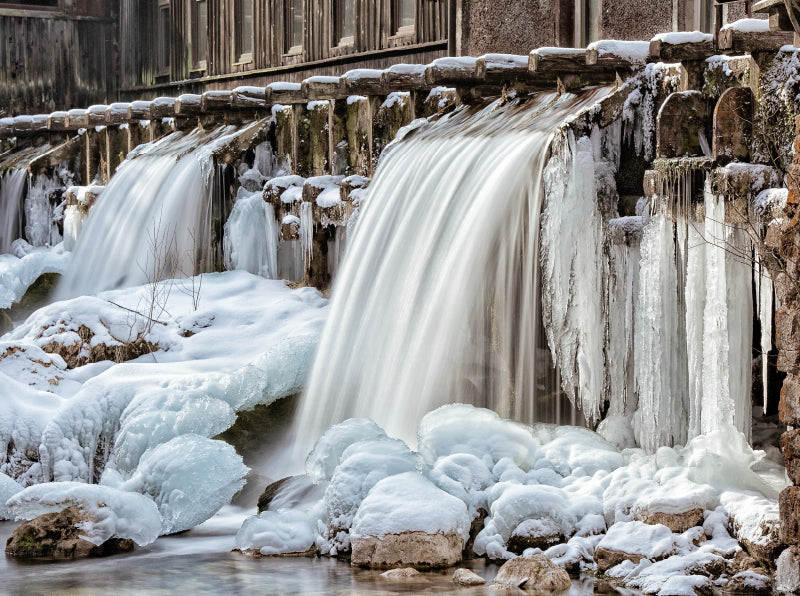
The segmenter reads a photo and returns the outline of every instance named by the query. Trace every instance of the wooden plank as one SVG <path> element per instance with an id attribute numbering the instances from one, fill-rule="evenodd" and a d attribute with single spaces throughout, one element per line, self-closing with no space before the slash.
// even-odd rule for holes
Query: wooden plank
<path id="1" fill-rule="evenodd" d="M 656 37 L 650 42 L 649 55 L 649 61 L 661 61 L 669 63 L 673 62 L 696 61 L 704 60 L 714 54 L 712 35 L 695 32 L 689 33 L 674 33 Z"/>
<path id="2" fill-rule="evenodd" d="M 271 90 L 267 87 L 243 86 L 235 88 L 232 92 L 232 106 L 236 108 L 245 109 L 257 109 L 262 108 L 271 102 Z"/>
<path id="3" fill-rule="evenodd" d="M 544 47 L 531 51 L 529 58 L 529 71 L 533 73 L 553 72 L 564 73 L 574 73 L 586 71 L 586 49 L 578 48 L 566 48 Z"/>
<path id="4" fill-rule="evenodd" d="M 403 90 L 408 91 L 422 89 L 426 88 L 425 73 L 428 65 L 412 64 L 396 64 L 383 71 L 382 78 L 383 83 L 391 90 Z"/>
<path id="5" fill-rule="evenodd" d="M 220 112 L 230 110 L 233 104 L 233 92 L 228 90 L 211 90 L 203 93 L 201 97 L 201 112 L 205 113 L 212 112 Z"/>
<path id="6" fill-rule="evenodd" d="M 435 60 L 425 70 L 425 81 L 428 86 L 459 84 L 481 84 L 485 79 L 486 74 L 485 61 L 480 61 L 476 58 L 468 57 L 448 57 Z"/>
<path id="7" fill-rule="evenodd" d="M 586 61 L 587 65 L 610 70 L 634 70 L 645 67 L 649 53 L 649 42 L 643 41 L 602 41 L 593 43 L 587 48 Z"/>
<path id="8" fill-rule="evenodd" d="M 339 76 L 313 76 L 304 80 L 301 84 L 301 91 L 304 96 L 311 100 L 320 99 L 335 99 L 347 96 L 347 92 Z"/>
<path id="9" fill-rule="evenodd" d="M 268 84 L 272 104 L 279 104 L 286 105 L 300 103 L 305 103 L 309 100 L 302 91 L 302 86 L 298 83 L 277 82 Z"/>
<path id="10" fill-rule="evenodd" d="M 790 31 L 768 32 L 744 32 L 731 29 L 724 29 L 720 31 L 719 40 L 719 50 L 734 53 L 748 53 L 760 51 L 776 52 L 785 45 L 793 45 L 794 33 Z"/>

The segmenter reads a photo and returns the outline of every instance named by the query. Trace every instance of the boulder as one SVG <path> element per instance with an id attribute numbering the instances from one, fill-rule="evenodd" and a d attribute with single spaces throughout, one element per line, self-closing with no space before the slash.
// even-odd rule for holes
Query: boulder
<path id="1" fill-rule="evenodd" d="M 75 505 L 56 513 L 48 513 L 22 523 L 7 540 L 5 552 L 7 556 L 21 559 L 60 560 L 105 556 L 132 551 L 134 547 L 133 540 L 112 538 L 98 546 L 80 537 L 84 533 L 77 525 L 87 521 L 85 514 Z"/>
<path id="2" fill-rule="evenodd" d="M 293 477 L 286 477 L 272 483 L 267 486 L 258 498 L 257 505 L 257 511 L 259 514 L 268 509 L 273 500 L 281 490 Z"/>
<path id="3" fill-rule="evenodd" d="M 506 562 L 499 570 L 494 580 L 495 584 L 534 590 L 547 593 L 558 593 L 568 590 L 571 586 L 571 581 L 567 572 L 553 563 L 545 556 L 540 553 L 530 556 L 517 557 Z"/>
<path id="4" fill-rule="evenodd" d="M 602 547 L 598 547 L 594 553 L 594 559 L 597 565 L 598 571 L 604 572 L 621 563 L 626 560 L 628 560 L 637 565 L 645 556 L 641 554 L 629 553 L 623 551 Z"/>
<path id="5" fill-rule="evenodd" d="M 772 583 L 770 577 L 762 570 L 747 570 L 734 575 L 724 587 L 724 592 L 729 593 L 741 593 L 753 595 L 762 594 L 772 594 Z"/>
<path id="6" fill-rule="evenodd" d="M 422 574 L 413 567 L 392 569 L 380 574 L 382 578 L 393 581 L 413 579 L 418 579 Z"/>
<path id="7" fill-rule="evenodd" d="M 351 565 L 374 568 L 389 568 L 409 566 L 420 568 L 438 568 L 452 566 L 460 561 L 464 541 L 458 534 L 429 534 L 419 531 L 410 531 L 397 534 L 388 534 L 382 537 L 370 536 L 360 536 L 352 540 Z"/>
<path id="8" fill-rule="evenodd" d="M 13 329 L 13 321 L 5 308 L 0 311 L 0 336 L 5 334 Z"/>
<path id="9" fill-rule="evenodd" d="M 661 524 L 669 528 L 672 532 L 680 534 L 688 530 L 693 527 L 702 525 L 704 520 L 703 509 L 699 508 L 695 508 L 688 511 L 677 513 L 654 512 L 641 517 L 640 521 L 650 525 Z"/>
<path id="10" fill-rule="evenodd" d="M 779 592 L 790 593 L 796 593 L 800 592 L 800 547 L 796 546 L 792 546 L 784 550 L 778 558 L 775 579 L 775 590 Z"/>
<path id="11" fill-rule="evenodd" d="M 486 584 L 486 580 L 469 569 L 458 568 L 453 575 L 452 581 L 457 584 L 463 586 L 474 586 Z"/>

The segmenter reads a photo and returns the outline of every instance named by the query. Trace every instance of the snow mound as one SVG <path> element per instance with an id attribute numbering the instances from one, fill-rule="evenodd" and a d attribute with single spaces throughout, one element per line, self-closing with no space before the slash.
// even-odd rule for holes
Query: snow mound
<path id="1" fill-rule="evenodd" d="M 597 547 L 617 551 L 641 555 L 650 560 L 661 559 L 687 550 L 688 546 L 687 541 L 662 524 L 651 525 L 636 521 L 631 522 L 619 522 L 610 527 L 603 539 L 598 543 Z"/>
<path id="2" fill-rule="evenodd" d="M 534 434 L 541 444 L 536 455 L 535 468 L 551 467 L 554 471 L 563 476 L 591 476 L 600 471 L 609 472 L 623 465 L 623 458 L 618 449 L 606 441 L 598 434 L 587 429 L 569 426 L 557 427 L 549 425 L 535 425 Z"/>
<path id="3" fill-rule="evenodd" d="M 309 551 L 314 547 L 315 539 L 312 520 L 309 515 L 298 511 L 264 511 L 260 515 L 247 518 L 235 536 L 235 547 L 243 551 L 257 551 L 262 555 L 272 555 L 302 553 Z"/>
<path id="4" fill-rule="evenodd" d="M 493 411 L 464 404 L 452 404 L 443 406 L 427 414 L 421 421 L 418 428 L 418 450 L 426 462 L 432 465 L 441 457 L 458 453 L 468 453 L 482 459 L 489 468 L 504 458 L 510 458 L 522 469 L 529 469 L 533 465 L 537 444 L 528 426 L 503 419 Z"/>
<path id="5" fill-rule="evenodd" d="M 233 497 L 244 485 L 244 478 L 249 470 L 232 447 L 226 443 L 191 434 L 187 434 L 175 438 L 144 453 L 134 475 L 119 486 L 125 491 L 138 492 L 151 497 L 157 506 L 161 515 L 160 534 L 169 534 L 189 529 L 209 519 Z"/>
<path id="6" fill-rule="evenodd" d="M 85 513 L 88 519 L 79 528 L 85 533 L 82 537 L 98 546 L 110 538 L 129 538 L 141 546 L 153 543 L 158 536 L 161 525 L 161 517 L 153 501 L 145 496 L 116 489 L 111 487 L 71 482 L 56 482 L 31 486 L 13 496 L 5 505 L 16 518 L 30 520 L 43 514 L 57 512 L 76 504 Z"/>
<path id="7" fill-rule="evenodd" d="M 486 488 L 493 483 L 492 472 L 481 459 L 472 454 L 460 453 L 447 456 L 440 457 L 428 474 L 429 478 L 441 489 L 463 501 L 467 506 L 471 517 L 474 518 L 478 512 L 478 508 L 488 509 L 486 502 Z"/>
<path id="8" fill-rule="evenodd" d="M 20 300 L 33 282 L 44 273 L 56 273 L 63 274 L 66 270 L 71 256 L 60 244 L 52 248 L 35 248 L 23 243 L 27 246 L 15 246 L 18 256 L 7 254 L 0 255 L 0 309 L 8 308 Z M 14 241 L 19 244 L 25 241 Z"/>
<path id="9" fill-rule="evenodd" d="M 470 520 L 463 502 L 436 487 L 432 482 L 415 472 L 409 472 L 384 478 L 374 486 L 360 506 L 354 520 L 350 534 L 352 539 L 371 536 L 381 538 L 388 534 L 397 534 L 416 531 L 432 534 L 455 534 L 465 540 L 469 537 Z"/>
<path id="10" fill-rule="evenodd" d="M 331 479 L 334 471 L 341 461 L 344 452 L 351 444 L 367 441 L 388 438 L 382 429 L 371 419 L 355 418 L 345 421 L 328 429 L 317 441 L 305 462 L 306 474 L 316 483 Z"/>

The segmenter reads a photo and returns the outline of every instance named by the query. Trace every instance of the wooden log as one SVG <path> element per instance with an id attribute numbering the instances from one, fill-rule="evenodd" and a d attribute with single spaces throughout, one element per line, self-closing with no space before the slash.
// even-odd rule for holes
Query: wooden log
<path id="1" fill-rule="evenodd" d="M 65 128 L 68 130 L 77 130 L 81 128 L 89 128 L 89 115 L 86 109 L 74 109 L 68 111 L 65 120 Z"/>
<path id="2" fill-rule="evenodd" d="M 528 67 L 529 57 L 524 55 L 496 54 L 485 54 L 477 59 L 480 64 L 477 68 L 484 72 L 484 78 L 487 83 L 495 83 L 500 84 L 507 83 L 511 83 L 522 80 L 527 80 L 529 76 L 529 72 Z"/>
<path id="3" fill-rule="evenodd" d="M 529 57 L 529 71 L 532 73 L 574 73 L 587 71 L 586 60 L 586 49 L 578 48 L 565 48 L 543 47 L 531 51 Z"/>
<path id="4" fill-rule="evenodd" d="M 656 154 L 658 158 L 668 158 L 702 156 L 706 154 L 706 147 L 710 152 L 711 128 L 711 103 L 698 91 L 675 92 L 669 96 L 659 110 L 657 121 L 657 145 Z"/>
<path id="5" fill-rule="evenodd" d="M 308 99 L 302 91 L 302 86 L 300 83 L 280 82 L 275 82 L 268 85 L 270 95 L 272 104 L 280 104 L 287 105 L 301 103 L 307 103 Z"/>
<path id="6" fill-rule="evenodd" d="M 241 109 L 260 109 L 271 103 L 271 97 L 270 88 L 266 87 L 244 86 L 236 87 L 232 92 L 232 106 Z"/>
<path id="7" fill-rule="evenodd" d="M 14 134 L 24 136 L 28 136 L 38 134 L 47 130 L 47 119 L 48 115 L 44 114 L 34 115 L 35 116 L 25 115 L 18 116 L 14 118 Z"/>
<path id="8" fill-rule="evenodd" d="M 296 119 L 296 113 L 303 108 L 298 105 L 292 105 L 274 104 L 272 108 L 272 113 L 275 119 L 275 155 L 278 168 L 288 172 L 296 173 L 298 137 L 297 132 Z"/>
<path id="9" fill-rule="evenodd" d="M 350 95 L 346 101 L 338 101 L 336 106 L 342 105 L 344 109 L 344 121 L 345 137 L 347 148 L 347 165 L 348 171 L 363 175 L 369 175 L 374 167 L 371 150 L 372 142 L 372 103 L 368 97 L 357 95 Z"/>
<path id="10" fill-rule="evenodd" d="M 49 130 L 55 132 L 59 132 L 67 130 L 66 122 L 67 116 L 67 112 L 61 111 L 56 111 L 48 115 L 47 126 Z"/>
<path id="11" fill-rule="evenodd" d="M 65 142 L 38 156 L 29 163 L 28 170 L 31 174 L 36 175 L 43 172 L 48 168 L 53 167 L 59 164 L 72 159 L 81 152 L 83 146 L 82 137 L 78 135 L 70 138 Z"/>
<path id="12" fill-rule="evenodd" d="M 201 97 L 201 110 L 203 113 L 216 112 L 223 112 L 231 109 L 233 104 L 233 92 L 228 90 L 211 90 L 203 93 Z"/>
<path id="13" fill-rule="evenodd" d="M 719 51 L 741 54 L 739 53 L 749 53 L 761 51 L 772 52 L 776 52 L 785 45 L 792 45 L 794 36 L 793 32 L 785 31 L 773 32 L 769 31 L 761 32 L 745 32 L 732 29 L 721 29 L 719 37 Z"/>
<path id="14" fill-rule="evenodd" d="M 476 85 L 481 84 L 485 80 L 486 72 L 485 62 L 471 57 L 447 57 L 434 60 L 425 70 L 425 81 L 428 86 L 435 86 L 455 84 L 469 84 Z"/>
<path id="15" fill-rule="evenodd" d="M 5 138 L 10 138 L 14 136 L 14 119 L 10 117 L 0 118 L 0 137 Z"/>
<path id="16" fill-rule="evenodd" d="M 395 137 L 400 128 L 410 123 L 414 118 L 414 106 L 410 92 L 394 92 L 388 95 L 386 99 L 378 108 L 373 110 L 373 162 L 376 163 L 383 150 Z"/>
<path id="17" fill-rule="evenodd" d="M 696 32 L 681 32 L 657 35 L 650 43 L 649 52 L 649 60 L 667 62 L 702 61 L 714 54 L 713 39 L 712 35 Z"/>
<path id="18" fill-rule="evenodd" d="M 304 80 L 301 84 L 301 91 L 304 96 L 311 100 L 334 99 L 345 97 L 347 96 L 347 92 L 340 78 L 335 76 L 313 76 Z"/>
<path id="19" fill-rule="evenodd" d="M 425 77 L 426 65 L 412 64 L 398 64 L 390 67 L 383 71 L 382 78 L 385 87 L 390 91 L 408 91 L 422 89 L 426 87 Z"/>
<path id="20" fill-rule="evenodd" d="M 458 99 L 456 89 L 444 87 L 436 87 L 428 94 L 422 104 L 422 117 L 428 117 L 447 109 L 456 104 Z"/>
<path id="21" fill-rule="evenodd" d="M 650 42 L 642 41 L 603 41 L 591 43 L 587 48 L 586 59 L 586 65 L 611 70 L 636 70 L 645 66 L 649 53 Z"/>
<path id="22" fill-rule="evenodd" d="M 726 161 L 735 160 L 747 162 L 750 156 L 749 141 L 751 135 L 754 110 L 754 93 L 749 87 L 734 87 L 726 90 L 720 97 L 714 110 L 713 119 L 713 129 L 712 156 L 719 161 Z"/>
<path id="23" fill-rule="evenodd" d="M 371 181 L 369 177 L 358 175 L 351 175 L 341 180 L 340 185 L 340 198 L 343 203 L 352 203 L 355 197 L 353 191 L 363 190 L 367 188 Z"/>
<path id="24" fill-rule="evenodd" d="M 158 97 L 151 102 L 150 111 L 151 119 L 160 120 L 164 118 L 170 118 L 175 116 L 175 110 L 176 98 L 166 97 Z"/>
<path id="25" fill-rule="evenodd" d="M 130 122 L 136 122 L 146 120 L 150 120 L 152 117 L 152 101 L 132 101 L 127 111 L 127 120 Z"/>
<path id="26" fill-rule="evenodd" d="M 387 94 L 386 87 L 383 82 L 382 75 L 383 71 L 375 69 L 354 69 L 345 73 L 341 78 L 348 96 L 353 95 L 383 95 Z"/>
<path id="27" fill-rule="evenodd" d="M 177 117 L 190 117 L 200 115 L 201 111 L 201 95 L 195 94 L 182 94 L 175 100 L 174 109 L 174 115 Z"/>
<path id="28" fill-rule="evenodd" d="M 109 106 L 105 105 L 92 105 L 87 109 L 89 126 L 105 126 L 106 122 L 106 112 Z"/>
<path id="29" fill-rule="evenodd" d="M 298 128 L 298 144 L 296 168 L 299 175 L 307 177 L 323 175 L 327 173 L 331 162 L 329 153 L 330 145 L 330 128 L 329 124 L 331 105 L 330 100 L 314 100 L 307 103 L 306 108 L 300 117 Z"/>
<path id="30" fill-rule="evenodd" d="M 116 125 L 128 122 L 128 111 L 130 107 L 131 103 L 111 103 L 106 111 L 105 121 L 107 125 Z"/>

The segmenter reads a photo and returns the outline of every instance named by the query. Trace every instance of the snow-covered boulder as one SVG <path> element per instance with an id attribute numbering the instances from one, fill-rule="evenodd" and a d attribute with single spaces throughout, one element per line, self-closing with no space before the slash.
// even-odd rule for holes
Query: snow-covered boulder
<path id="1" fill-rule="evenodd" d="M 446 493 L 422 476 L 413 471 L 385 478 L 376 484 L 359 507 L 351 529 L 352 554 L 350 562 L 354 565 L 368 567 L 390 567 L 409 566 L 429 568 L 450 566 L 460 561 L 464 542 L 468 538 L 470 522 L 465 504 L 460 500 Z"/>
<path id="2" fill-rule="evenodd" d="M 288 511 L 265 511 L 258 515 L 246 519 L 235 537 L 235 548 L 247 554 L 266 556 L 287 555 L 312 555 L 315 551 L 315 544 L 314 523 L 310 516 L 303 512 L 287 510 Z"/>
<path id="3" fill-rule="evenodd" d="M 305 461 L 306 474 L 315 482 L 320 482 L 331 479 L 335 469 L 340 464 L 343 452 L 351 445 L 360 442 L 388 438 L 384 431 L 372 420 L 363 418 L 352 418 L 331 427 L 319 438 Z"/>
<path id="4" fill-rule="evenodd" d="M 494 579 L 495 584 L 516 588 L 530 589 L 543 593 L 561 593 L 571 588 L 571 581 L 567 572 L 554 564 L 542 554 L 533 554 L 535 555 L 513 558 L 502 565 Z"/>
<path id="5" fill-rule="evenodd" d="M 627 560 L 637 565 L 642 559 L 656 560 L 663 559 L 678 552 L 685 545 L 680 536 L 673 533 L 664 525 L 652 525 L 635 522 L 621 522 L 613 525 L 602 540 L 598 544 L 594 554 L 598 570 L 605 571 L 614 567 Z"/>

